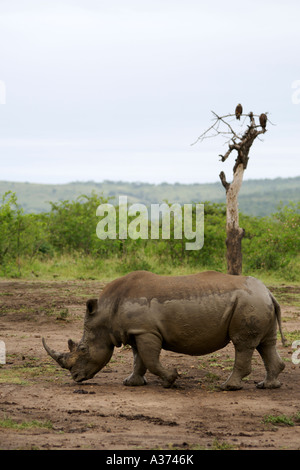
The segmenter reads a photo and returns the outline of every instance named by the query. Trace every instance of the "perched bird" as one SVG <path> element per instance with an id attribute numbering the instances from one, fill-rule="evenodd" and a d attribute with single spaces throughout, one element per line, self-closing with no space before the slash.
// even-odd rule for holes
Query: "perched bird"
<path id="1" fill-rule="evenodd" d="M 265 130 L 267 121 L 267 117 L 266 114 L 262 113 L 259 118 L 260 123 L 261 127 Z"/>
<path id="2" fill-rule="evenodd" d="M 243 109 L 241 104 L 239 104 L 236 106 L 235 113 L 236 117 L 239 121 L 240 119 L 240 117 L 242 113 Z"/>

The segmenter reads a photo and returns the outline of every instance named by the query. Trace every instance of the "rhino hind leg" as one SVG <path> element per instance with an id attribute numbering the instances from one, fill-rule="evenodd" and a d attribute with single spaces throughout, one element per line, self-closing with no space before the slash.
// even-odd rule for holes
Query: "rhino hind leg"
<path id="1" fill-rule="evenodd" d="M 252 356 L 255 348 L 240 349 L 235 345 L 235 361 L 233 369 L 231 374 L 227 380 L 219 387 L 223 390 L 238 390 L 243 388 L 242 379 L 251 373 L 251 364 Z"/>
<path id="2" fill-rule="evenodd" d="M 163 383 L 163 387 L 168 388 L 172 386 L 178 376 L 177 370 L 175 369 L 168 370 L 161 365 L 159 358 L 162 346 L 162 342 L 159 337 L 154 334 L 147 333 L 136 336 L 136 342 L 138 353 L 143 363 L 148 370 L 152 373 L 158 376 L 162 379 Z"/>
<path id="3" fill-rule="evenodd" d="M 146 379 L 144 376 L 147 370 L 135 346 L 132 346 L 133 354 L 134 358 L 133 371 L 123 382 L 124 385 L 129 386 L 139 386 L 146 385 L 147 383 Z"/>
<path id="4" fill-rule="evenodd" d="M 277 377 L 281 371 L 282 372 L 285 367 L 285 364 L 279 356 L 275 344 L 260 344 L 257 349 L 263 360 L 266 370 L 266 376 L 264 381 L 258 383 L 257 386 L 259 388 L 280 388 L 281 384 Z"/>

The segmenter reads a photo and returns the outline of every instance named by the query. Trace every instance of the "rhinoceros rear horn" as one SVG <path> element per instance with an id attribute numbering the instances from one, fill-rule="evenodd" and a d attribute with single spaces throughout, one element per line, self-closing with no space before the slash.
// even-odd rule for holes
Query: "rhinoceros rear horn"
<path id="1" fill-rule="evenodd" d="M 69 369 L 67 362 L 67 360 L 68 354 L 64 353 L 59 353 L 48 347 L 44 338 L 42 338 L 42 342 L 45 349 L 48 354 L 63 368 Z"/>

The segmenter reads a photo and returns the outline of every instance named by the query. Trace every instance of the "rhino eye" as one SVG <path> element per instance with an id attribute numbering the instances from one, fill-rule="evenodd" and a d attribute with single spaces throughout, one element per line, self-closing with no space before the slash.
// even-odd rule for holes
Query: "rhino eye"
<path id="1" fill-rule="evenodd" d="M 78 349 L 83 352 L 86 352 L 88 348 L 84 345 L 82 344 L 83 345 L 79 345 Z"/>

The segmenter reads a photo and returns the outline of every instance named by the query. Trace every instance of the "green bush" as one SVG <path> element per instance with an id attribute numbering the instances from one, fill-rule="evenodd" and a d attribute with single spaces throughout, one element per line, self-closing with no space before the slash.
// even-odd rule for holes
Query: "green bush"
<path id="1" fill-rule="evenodd" d="M 37 275 L 43 264 L 55 277 L 61 268 L 67 276 L 69 262 L 69 273 L 83 271 L 85 276 L 94 276 L 96 271 L 114 270 L 120 274 L 139 269 L 151 270 L 168 273 L 184 269 L 191 272 L 198 270 L 211 269 L 226 271 L 226 208 L 224 204 L 204 203 L 204 244 L 201 250 L 185 250 L 186 239 L 175 239 L 172 225 L 169 241 L 161 238 L 161 225 L 159 239 L 141 239 L 133 240 L 129 238 L 122 240 L 118 238 L 101 240 L 97 237 L 96 227 L 100 219 L 96 215 L 96 209 L 100 204 L 107 203 L 108 199 L 94 192 L 90 196 L 83 195 L 73 201 L 61 201 L 57 203 L 51 203 L 51 210 L 45 213 L 35 214 L 25 214 L 19 205 L 15 193 L 8 192 L 3 195 L 0 204 L 0 275 L 7 277 L 14 277 L 33 273 Z M 259 272 L 267 272 L 291 281 L 299 279 L 300 227 L 300 203 L 292 203 L 279 207 L 276 213 L 268 217 L 256 217 L 240 214 L 240 226 L 245 229 L 245 236 L 242 242 L 243 258 L 243 270 L 246 275 Z M 193 213 L 195 229 L 195 209 Z M 118 206 L 116 208 L 118 221 Z"/>

